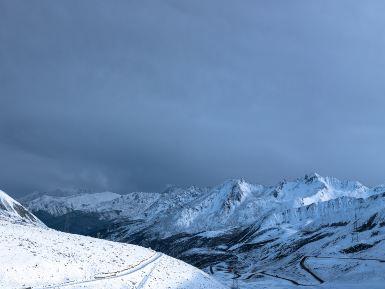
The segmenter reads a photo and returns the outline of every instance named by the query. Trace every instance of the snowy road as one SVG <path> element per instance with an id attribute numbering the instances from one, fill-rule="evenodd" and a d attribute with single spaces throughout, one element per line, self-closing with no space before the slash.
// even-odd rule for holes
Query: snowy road
<path id="1" fill-rule="evenodd" d="M 108 279 L 113 279 L 118 278 L 129 275 L 143 269 L 149 265 L 154 263 L 156 261 L 161 258 L 163 254 L 157 251 L 153 256 L 145 260 L 138 265 L 133 268 L 126 269 L 121 271 L 117 272 L 106 273 L 102 275 L 94 276 L 94 279 L 85 280 L 79 281 L 72 281 L 60 284 L 51 285 L 40 287 L 24 287 L 23 289 L 27 288 L 30 289 L 41 289 L 60 288 L 70 286 L 78 285 L 82 285 L 93 282 L 99 282 Z M 151 270 L 149 274 L 145 275 L 145 276 L 138 286 L 137 289 L 141 288 L 145 283 L 149 277 L 149 276 L 155 267 L 156 263 Z"/>

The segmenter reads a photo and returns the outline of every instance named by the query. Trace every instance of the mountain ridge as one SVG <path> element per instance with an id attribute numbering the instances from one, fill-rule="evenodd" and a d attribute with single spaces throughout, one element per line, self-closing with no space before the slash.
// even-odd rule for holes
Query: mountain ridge
<path id="1" fill-rule="evenodd" d="M 243 179 L 232 179 L 210 188 L 201 188 L 193 186 L 182 188 L 173 186 L 160 193 L 130 193 L 123 195 L 113 195 L 110 201 L 103 197 L 87 205 L 75 207 L 68 206 L 69 211 L 60 211 L 52 209 L 72 202 L 79 196 L 46 198 L 49 202 L 44 203 L 42 197 L 26 204 L 38 216 L 42 216 L 47 225 L 61 230 L 99 237 L 115 241 L 132 243 L 153 248 L 183 260 L 204 270 L 230 285 L 234 277 L 234 269 L 227 269 L 236 267 L 238 278 L 244 288 L 259 286 L 269 276 L 283 276 L 300 284 L 314 285 L 315 279 L 301 267 L 308 256 L 334 256 L 353 259 L 341 265 L 337 259 L 333 261 L 336 270 L 342 270 L 343 266 L 350 269 L 340 276 L 334 276 L 338 279 L 353 273 L 363 278 L 362 271 L 356 271 L 355 258 L 384 258 L 382 251 L 385 247 L 385 186 L 381 185 L 369 188 L 356 181 L 341 181 L 332 177 L 323 177 L 317 174 L 312 174 L 293 180 L 283 181 L 273 186 L 266 186 L 249 183 Z M 281 284 L 276 288 L 288 288 L 286 284 Z M 385 273 L 385 268 L 380 270 L 378 274 Z M 274 284 L 283 280 L 275 278 Z M 255 272 L 270 272 L 269 275 Z M 374 278 L 379 277 L 368 272 Z M 83 196 L 85 200 L 91 199 Z"/>
<path id="2" fill-rule="evenodd" d="M 295 208 L 327 201 L 341 197 L 365 198 L 380 191 L 381 185 L 371 189 L 355 181 L 343 181 L 330 177 L 323 177 L 315 173 L 290 181 L 283 181 L 274 186 L 267 186 L 249 183 L 242 179 L 230 179 L 219 185 L 209 188 L 202 188 L 191 186 L 186 188 L 176 187 L 170 187 L 164 191 L 158 193 L 135 192 L 122 195 L 110 192 L 101 192 L 74 194 L 67 196 L 52 196 L 45 194 L 31 200 L 31 196 L 25 196 L 27 207 L 33 211 L 45 211 L 52 215 L 58 216 L 74 211 L 111 213 L 111 219 L 117 215 L 132 218 L 156 218 L 160 214 L 173 209 L 177 211 L 174 215 L 172 222 L 182 229 L 197 230 L 205 223 L 205 229 L 210 226 L 207 222 L 209 216 L 215 218 L 221 225 L 241 225 L 251 223 L 259 216 L 261 210 L 278 207 L 282 209 Z M 219 229 L 214 227 L 209 229 Z"/>

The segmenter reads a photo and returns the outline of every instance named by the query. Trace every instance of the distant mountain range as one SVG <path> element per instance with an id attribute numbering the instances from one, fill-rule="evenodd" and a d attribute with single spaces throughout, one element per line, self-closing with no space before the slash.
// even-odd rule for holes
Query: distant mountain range
<path id="1" fill-rule="evenodd" d="M 171 187 L 160 193 L 135 192 L 122 195 L 110 192 L 84 192 L 36 193 L 21 200 L 28 208 L 48 226 L 59 230 L 93 236 L 121 242 L 127 242 L 153 248 L 193 264 L 229 284 L 238 281 L 244 288 L 274 284 L 283 288 L 302 285 L 321 286 L 346 286 L 347 282 L 362 284 L 385 276 L 385 266 L 381 263 L 385 258 L 385 186 L 369 188 L 356 181 L 341 181 L 335 178 L 311 174 L 292 181 L 283 181 L 274 186 L 263 186 L 249 183 L 242 179 L 230 180 L 212 188 L 185 187 Z"/>

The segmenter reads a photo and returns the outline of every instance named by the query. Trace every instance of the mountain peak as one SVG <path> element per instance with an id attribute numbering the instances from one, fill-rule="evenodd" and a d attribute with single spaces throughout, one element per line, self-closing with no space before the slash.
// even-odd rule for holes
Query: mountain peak
<path id="1" fill-rule="evenodd" d="M 304 180 L 306 184 L 311 183 L 315 181 L 322 181 L 324 178 L 322 176 L 315 172 L 314 172 L 310 174 L 305 174 L 305 176 L 299 180 Z"/>

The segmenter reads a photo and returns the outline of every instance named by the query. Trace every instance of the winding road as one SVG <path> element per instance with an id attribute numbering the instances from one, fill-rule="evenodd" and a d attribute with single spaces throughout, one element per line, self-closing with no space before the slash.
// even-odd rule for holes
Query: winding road
<path id="1" fill-rule="evenodd" d="M 326 282 L 314 272 L 311 267 L 310 267 L 306 264 L 306 260 L 310 258 L 324 259 L 345 260 L 371 261 L 377 261 L 375 262 L 385 263 L 385 259 L 372 258 L 350 257 L 340 257 L 318 256 L 303 256 L 300 261 L 299 263 L 300 267 L 310 275 L 317 281 L 317 284 L 304 284 L 292 279 L 263 271 L 259 271 L 251 274 L 245 279 L 250 279 L 254 276 L 258 274 L 276 278 L 278 279 L 285 280 L 297 286 L 304 286 L 304 287 L 320 285 L 321 284 Z"/>
<path id="2" fill-rule="evenodd" d="M 376 258 L 372 258 L 352 257 L 341 257 L 323 256 L 305 256 L 301 258 L 300 264 L 301 268 L 307 272 L 315 279 L 321 284 L 325 282 L 325 281 L 318 276 L 311 268 L 306 265 L 306 260 L 309 258 L 324 259 L 343 260 L 349 260 L 368 261 L 374 261 L 378 262 L 385 263 L 385 260 Z"/>
<path id="3" fill-rule="evenodd" d="M 301 258 L 300 264 L 301 268 L 309 274 L 316 280 L 321 284 L 325 282 L 325 281 L 318 276 L 318 275 L 313 272 L 311 268 L 310 268 L 306 265 L 306 261 L 310 256 L 305 256 Z"/>

